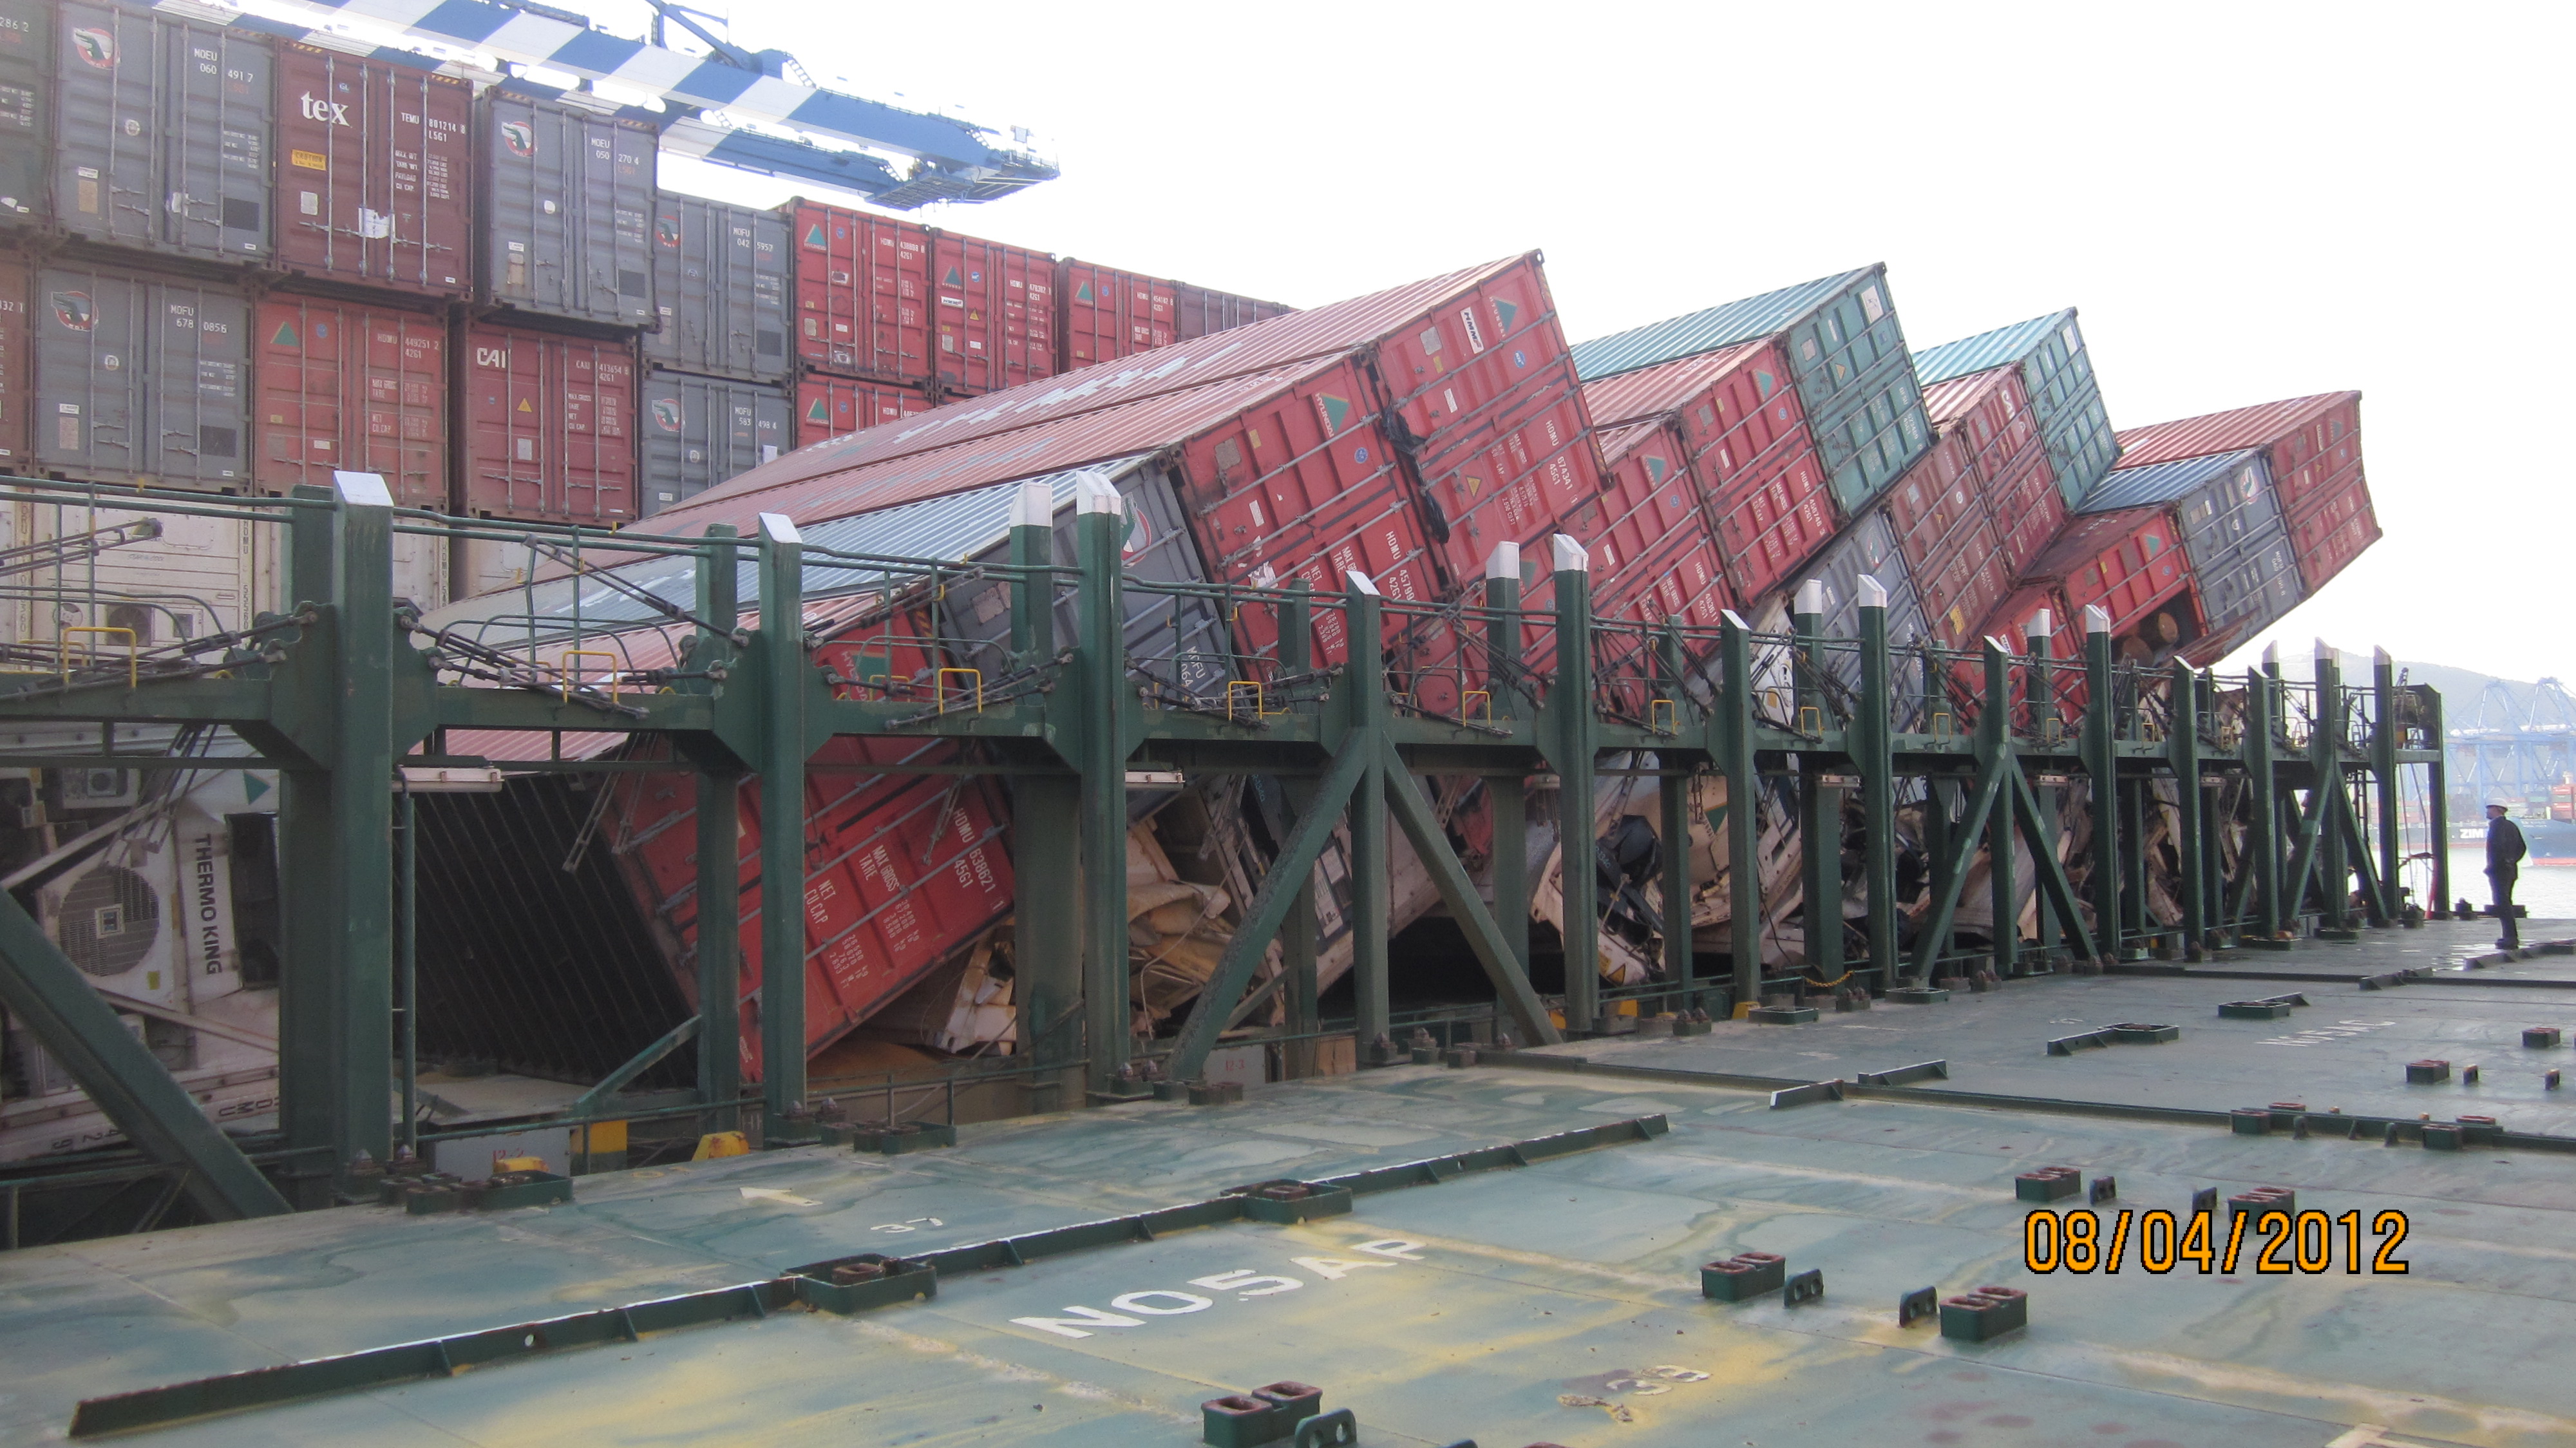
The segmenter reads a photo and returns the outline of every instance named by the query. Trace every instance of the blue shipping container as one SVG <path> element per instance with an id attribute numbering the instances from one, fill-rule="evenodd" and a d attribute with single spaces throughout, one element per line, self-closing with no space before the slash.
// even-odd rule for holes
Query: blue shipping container
<path id="1" fill-rule="evenodd" d="M 2176 517 L 2210 634 L 2236 628 L 2243 636 L 2277 619 L 2304 598 L 2285 522 L 2262 451 L 2249 450 L 2113 471 L 2085 500 L 2077 512 L 2091 514 L 2145 506 L 2165 506 Z"/>
<path id="2" fill-rule="evenodd" d="M 1852 519 L 1929 448 L 1933 437 L 1881 264 L 1670 319 L 1578 345 L 1572 350 L 1579 373 L 1587 381 L 1780 334 L 1808 422 L 1841 514 Z"/>
<path id="3" fill-rule="evenodd" d="M 1920 381 L 1925 386 L 2003 365 L 2019 365 L 2060 487 L 2070 507 L 2077 505 L 2115 465 L 2119 451 L 2078 326 L 2076 309 L 2069 309 L 1923 350 L 1913 358 Z"/>

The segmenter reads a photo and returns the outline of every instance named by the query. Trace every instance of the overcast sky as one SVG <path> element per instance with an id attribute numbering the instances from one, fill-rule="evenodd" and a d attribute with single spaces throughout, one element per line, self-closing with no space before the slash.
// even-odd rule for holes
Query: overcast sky
<path id="1" fill-rule="evenodd" d="M 2358 387 L 2382 542 L 2273 632 L 2299 654 L 2313 637 L 2520 678 L 2576 675 L 2576 507 L 2569 503 L 2568 153 L 2564 69 L 2574 29 L 2567 6 L 1889 4 L 1624 6 L 1446 4 L 833 6 L 733 0 L 736 40 L 785 49 L 869 97 L 1035 128 L 1064 176 L 1005 202 L 926 213 L 936 225 L 1307 306 L 1532 248 L 1542 249 L 1567 332 L 1576 340 L 1881 260 L 1915 348 L 2076 305 L 2114 423 L 2124 427 L 2284 397 Z M 666 162 L 666 186 L 767 204 L 798 189 L 709 167 Z"/>

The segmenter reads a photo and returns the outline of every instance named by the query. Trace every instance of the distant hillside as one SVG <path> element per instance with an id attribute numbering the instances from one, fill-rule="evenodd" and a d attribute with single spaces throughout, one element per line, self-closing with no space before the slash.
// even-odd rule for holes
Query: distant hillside
<path id="1" fill-rule="evenodd" d="M 2443 693 L 2446 721 L 2455 728 L 2474 721 L 2483 695 L 2489 684 L 2501 684 L 2517 713 L 2528 712 L 2538 691 L 2534 681 L 2502 680 L 2474 671 L 2440 664 L 2399 660 L 2400 679 L 2410 683 L 2432 685 Z M 2341 661 L 2346 684 L 2367 686 L 2371 678 L 2372 660 L 2368 654 L 2343 653 Z M 2304 681 L 2313 676 L 2311 656 L 2302 653 L 2283 657 L 2283 677 Z"/>

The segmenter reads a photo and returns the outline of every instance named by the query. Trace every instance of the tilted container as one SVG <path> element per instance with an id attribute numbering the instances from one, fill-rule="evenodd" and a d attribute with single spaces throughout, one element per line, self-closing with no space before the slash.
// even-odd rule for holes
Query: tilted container
<path id="1" fill-rule="evenodd" d="M 1605 429 L 1598 436 L 1611 487 L 1600 498 L 1577 509 L 1565 522 L 1565 532 L 1587 545 L 1596 614 L 1657 625 L 1673 615 L 1692 628 L 1716 628 L 1737 601 L 1709 530 L 1696 479 L 1687 466 L 1688 446 L 1670 418 Z"/>
<path id="2" fill-rule="evenodd" d="M 657 143 L 654 131 L 638 122 L 568 103 L 495 87 L 480 100 L 478 121 L 484 161 L 480 298 L 491 305 L 558 317 L 622 326 L 649 327 L 656 319 L 651 274 Z"/>
<path id="3" fill-rule="evenodd" d="M 123 655 L 128 643 L 122 634 L 81 633 L 75 630 L 132 629 L 134 646 L 144 648 L 248 627 L 260 612 L 281 609 L 281 580 L 287 545 L 286 530 L 273 522 L 125 510 L 104 499 L 83 504 L 0 500 L 0 548 L 61 544 L 68 561 L 48 562 L 12 577 L 8 596 L 0 598 L 0 641 L 89 651 L 112 658 Z M 88 551 L 77 546 L 87 537 L 148 520 L 159 526 L 159 536 Z"/>
<path id="4" fill-rule="evenodd" d="M 1919 380 L 1926 389 L 1974 374 L 2010 366 L 2018 373 L 2044 439 L 2050 467 L 2065 505 L 2077 504 L 2120 459 L 2120 445 L 2109 424 L 2073 307 L 1915 353 L 1914 361 Z"/>
<path id="5" fill-rule="evenodd" d="M 791 268 L 795 303 L 795 356 L 808 367 L 832 373 L 920 387 L 934 375 L 929 272 L 932 235 L 927 228 L 891 217 L 799 199 L 787 205 L 793 243 Z"/>
<path id="6" fill-rule="evenodd" d="M 248 482 L 249 306 L 238 289 L 114 268 L 53 266 L 37 274 L 31 304 L 37 316 L 34 456 L 37 467 L 84 481 L 148 481 L 185 487 L 236 488 Z"/>
<path id="7" fill-rule="evenodd" d="M 1587 382 L 1767 337 L 1777 337 L 1840 512 L 1849 518 L 1893 482 L 1931 444 L 1931 430 L 1881 266 L 1873 266 L 1752 297 L 1581 344 L 1575 350 L 1576 362 Z"/>
<path id="8" fill-rule="evenodd" d="M 2379 537 L 2365 479 L 2358 413 L 2361 393 L 2346 391 L 2291 399 L 2121 431 L 2124 464 L 2137 466 L 2257 448 L 2263 452 L 2308 593 L 2313 593 Z"/>
<path id="9" fill-rule="evenodd" d="M 54 56 L 55 6 L 50 0 L 7 0 L 0 4 L 0 228 L 27 225 L 49 216 L 54 102 L 51 79 Z"/>
<path id="10" fill-rule="evenodd" d="M 1729 582 L 1737 599 L 1757 598 L 1771 590 L 1831 541 L 1835 526 L 1831 498 L 1784 362 L 1773 343 L 1754 341 L 1585 383 L 1584 402 L 1597 427 L 1667 417 L 1688 450 L 1687 462 L 1709 517 Z"/>
<path id="11" fill-rule="evenodd" d="M 789 449 L 789 406 L 781 388 L 749 382 L 656 371 L 644 378 L 640 452 L 642 513 L 648 516 L 775 458 Z"/>
<path id="12" fill-rule="evenodd" d="M 254 477 L 262 491 L 284 495 L 297 485 L 330 486 L 334 471 L 349 470 L 382 475 L 397 506 L 447 511 L 450 495 L 448 326 L 440 316 L 390 307 L 270 292 L 255 308 Z"/>
<path id="13" fill-rule="evenodd" d="M 1858 578 L 1868 574 L 1887 592 L 1887 640 L 1891 652 L 1900 655 L 1931 633 L 1892 526 L 1882 512 L 1872 511 L 1857 520 L 1798 574 L 1798 582 L 1815 581 L 1824 585 L 1823 638 L 1857 639 L 1860 631 Z M 1792 585 L 1772 595 L 1753 617 L 1757 629 L 1787 633 L 1792 622 L 1796 588 Z M 1848 689 L 1857 689 L 1860 681 L 1858 654 L 1849 648 L 1827 652 L 1826 669 Z"/>
<path id="14" fill-rule="evenodd" d="M 426 58 L 358 54 L 287 42 L 276 52 L 276 261 L 291 272 L 446 297 L 466 297 L 473 288 L 475 164 L 470 83 L 435 72 Z"/>
<path id="15" fill-rule="evenodd" d="M 262 36 L 199 20 L 78 0 L 66 0 L 57 13 L 54 52 L 53 217 L 73 234 L 141 249 L 246 262 L 265 259 L 272 251 L 269 204 L 274 133 L 270 43 Z"/>
<path id="16" fill-rule="evenodd" d="M 635 419 L 638 379 L 634 345 L 478 322 L 465 325 L 458 344 L 463 393 L 459 408 L 466 429 L 459 442 L 464 510 L 481 516 L 618 526 L 637 517 Z"/>
<path id="17" fill-rule="evenodd" d="M 758 210 L 662 191 L 655 202 L 653 261 L 655 303 L 661 325 L 643 336 L 644 357 L 650 364 L 678 371 L 767 382 L 781 381 L 795 368 L 787 347 L 790 245 L 787 218 L 777 210 Z"/>
<path id="18" fill-rule="evenodd" d="M 2187 600 L 2172 616 L 2178 629 L 2157 629 L 2177 636 L 2148 638 L 2149 646 L 2164 651 L 2198 636 L 2199 630 L 2188 601 L 2191 571 L 2176 522 L 2167 508 L 2148 506 L 2078 517 L 2019 582 L 2054 584 L 2074 611 L 2098 605 L 2109 613 L 2113 635 L 2127 638 L 2177 600 Z"/>

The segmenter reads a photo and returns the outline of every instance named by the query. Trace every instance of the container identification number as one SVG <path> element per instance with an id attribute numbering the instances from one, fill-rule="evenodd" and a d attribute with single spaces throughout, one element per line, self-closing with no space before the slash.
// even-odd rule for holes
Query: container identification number
<path id="1" fill-rule="evenodd" d="M 2059 1212 L 2033 1210 L 2025 1217 L 2024 1264 L 2031 1273 L 2118 1273 L 2130 1259 L 2151 1275 L 2164 1275 L 2187 1263 L 2203 1274 L 2235 1275 L 2241 1258 L 2250 1251 L 2253 1272 L 2266 1275 L 2321 1274 L 2335 1269 L 2340 1248 L 2341 1270 L 2348 1274 L 2403 1275 L 2409 1264 L 2394 1254 L 2409 1232 L 2408 1218 L 2402 1210 L 2384 1209 L 2371 1216 L 2365 1233 L 2363 1212 L 2354 1209 L 2333 1217 L 2322 1211 L 2239 1211 L 2220 1225 L 2210 1212 L 2191 1213 L 2187 1223 L 2171 1211 L 2121 1209 L 2108 1220 L 2090 1208 Z"/>

